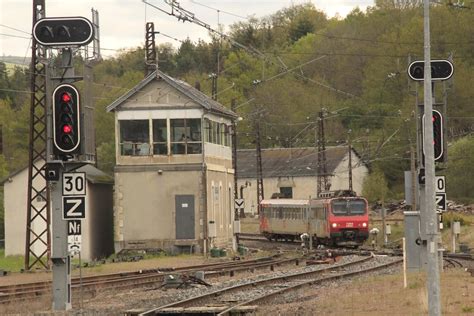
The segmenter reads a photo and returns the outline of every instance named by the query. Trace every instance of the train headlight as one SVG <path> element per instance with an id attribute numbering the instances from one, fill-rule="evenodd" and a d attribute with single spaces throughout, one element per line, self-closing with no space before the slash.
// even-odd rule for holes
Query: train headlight
<path id="1" fill-rule="evenodd" d="M 337 223 L 332 223 L 332 227 L 335 228 L 337 227 Z"/>
<path id="2" fill-rule="evenodd" d="M 365 227 L 363 228 L 367 227 L 367 223 L 365 222 L 363 222 L 362 225 L 362 227 Z"/>

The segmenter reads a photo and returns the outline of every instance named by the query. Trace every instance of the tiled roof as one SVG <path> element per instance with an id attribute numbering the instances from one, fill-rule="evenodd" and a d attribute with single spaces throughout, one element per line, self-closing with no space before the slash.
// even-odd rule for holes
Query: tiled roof
<path id="1" fill-rule="evenodd" d="M 272 149 L 262 149 L 262 161 L 263 177 L 306 176 L 317 176 L 317 150 L 314 148 L 272 148 Z M 257 174 L 256 163 L 256 151 L 252 149 L 250 150 L 238 150 L 237 155 L 237 178 L 256 178 Z M 347 146 L 339 146 L 335 147 L 326 147 L 326 165 L 327 174 L 332 174 L 336 168 L 349 151 Z"/>
<path id="2" fill-rule="evenodd" d="M 183 81 L 172 77 L 159 70 L 156 70 L 126 93 L 117 99 L 106 108 L 108 112 L 112 111 L 139 91 L 152 81 L 160 78 L 185 95 L 209 111 L 219 113 L 223 115 L 235 118 L 238 116 L 235 113 L 218 102 L 209 97 L 205 94 Z"/>

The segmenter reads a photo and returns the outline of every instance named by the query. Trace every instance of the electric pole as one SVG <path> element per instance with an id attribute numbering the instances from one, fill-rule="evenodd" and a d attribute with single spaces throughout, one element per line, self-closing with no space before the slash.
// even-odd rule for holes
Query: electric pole
<path id="1" fill-rule="evenodd" d="M 317 160 L 318 158 L 317 165 L 317 188 L 316 197 L 323 191 L 329 191 L 331 185 L 327 173 L 326 151 L 325 142 L 325 136 L 324 117 L 324 113 L 322 109 L 318 114 L 317 127 Z"/>
<path id="2" fill-rule="evenodd" d="M 216 73 L 212 73 L 208 75 L 211 80 L 211 95 L 213 100 L 217 101 L 217 80 L 218 76 Z"/>
<path id="3" fill-rule="evenodd" d="M 262 160 L 261 143 L 260 124 L 260 120 L 259 107 L 257 110 L 257 115 L 255 118 L 255 124 L 256 146 L 256 151 L 257 173 L 257 195 L 258 211 L 259 217 L 261 214 L 261 207 L 260 203 L 264 198 L 263 173 L 262 166 Z"/>
<path id="4" fill-rule="evenodd" d="M 349 190 L 351 191 L 353 190 L 352 175 L 352 150 L 351 137 L 350 132 L 351 134 L 351 130 L 349 130 L 348 133 L 348 170 Z"/>
<path id="5" fill-rule="evenodd" d="M 234 212 L 234 221 L 239 221 L 240 219 L 239 209 L 236 207 L 235 202 L 238 198 L 238 194 L 237 167 L 237 141 L 236 118 L 232 122 L 232 160 L 234 172 L 234 204 L 233 202 Z M 236 100 L 234 97 L 231 101 L 231 109 L 235 114 L 236 108 Z M 239 234 L 235 233 L 237 247 L 239 244 Z"/>
<path id="6" fill-rule="evenodd" d="M 158 56 L 156 52 L 155 41 L 155 34 L 157 33 L 154 29 L 154 22 L 146 22 L 145 49 L 145 66 L 146 64 L 145 71 L 145 76 L 149 75 L 154 71 L 158 69 Z"/>
<path id="7" fill-rule="evenodd" d="M 30 120 L 29 143 L 28 188 L 26 223 L 25 256 L 25 270 L 30 270 L 36 265 L 41 265 L 44 269 L 49 269 L 49 261 L 51 254 L 50 231 L 50 214 L 49 209 L 50 201 L 49 190 L 44 172 L 47 159 L 47 123 L 46 125 L 47 111 L 47 77 L 49 74 L 47 71 L 47 49 L 41 46 L 34 37 L 32 43 L 31 76 L 30 82 L 31 88 Z M 45 17 L 45 0 L 33 0 L 33 26 L 40 19 Z M 45 202 L 35 206 L 35 201 L 40 198 Z M 33 258 L 33 262 L 29 261 Z"/>
<path id="8" fill-rule="evenodd" d="M 436 210 L 435 195 L 435 170 L 434 157 L 433 134 L 432 109 L 432 91 L 431 68 L 429 66 L 431 62 L 430 39 L 430 22 L 429 18 L 430 6 L 430 0 L 424 0 L 424 102 L 424 124 L 423 139 L 425 170 L 425 200 L 424 207 L 425 217 L 427 222 L 420 228 L 426 230 L 427 240 L 427 275 L 429 315 L 434 316 L 441 315 L 440 292 L 439 258 L 438 255 L 438 222 Z"/>

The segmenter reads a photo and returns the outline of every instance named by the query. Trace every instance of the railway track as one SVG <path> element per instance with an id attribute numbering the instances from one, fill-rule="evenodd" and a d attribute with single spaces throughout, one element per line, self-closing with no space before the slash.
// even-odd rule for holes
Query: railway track
<path id="1" fill-rule="evenodd" d="M 346 278 L 365 273 L 389 267 L 403 261 L 399 258 L 393 259 L 387 262 L 379 264 L 373 263 L 375 256 L 370 256 L 365 258 L 328 267 L 307 270 L 249 281 L 212 291 L 153 309 L 140 312 L 128 312 L 127 315 L 138 315 L 142 316 L 159 315 L 165 315 L 192 314 L 198 312 L 203 314 L 224 315 L 228 315 L 233 312 L 238 313 L 253 312 L 261 302 L 288 291 L 293 291 L 302 287 L 342 278 Z M 353 268 L 359 265 L 359 269 Z M 345 271 L 350 268 L 352 271 Z"/>
<path id="2" fill-rule="evenodd" d="M 268 268 L 272 269 L 276 266 L 294 263 L 299 264 L 301 258 L 289 258 L 266 257 L 256 259 L 241 261 L 232 261 L 174 268 L 161 268 L 135 271 L 100 275 L 83 277 L 82 280 L 78 278 L 72 278 L 72 288 L 74 292 L 80 290 L 93 296 L 96 291 L 109 288 L 120 289 L 143 287 L 154 285 L 163 282 L 166 275 L 173 274 L 191 274 L 198 271 L 203 271 L 206 278 L 211 278 L 228 274 L 231 276 L 242 271 L 255 270 Z M 50 281 L 0 286 L 0 304 L 5 303 L 28 299 L 50 294 L 52 285 Z"/>

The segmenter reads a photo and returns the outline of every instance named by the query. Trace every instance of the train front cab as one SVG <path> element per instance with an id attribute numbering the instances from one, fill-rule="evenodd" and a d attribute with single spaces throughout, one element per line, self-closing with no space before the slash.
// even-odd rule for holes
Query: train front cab
<path id="1" fill-rule="evenodd" d="M 369 232 L 368 225 L 369 221 L 368 212 L 368 204 L 366 199 L 359 197 L 346 197 L 342 198 L 334 198 L 329 200 L 328 207 L 329 211 L 328 221 L 330 237 L 334 244 L 344 246 L 356 246 L 361 245 L 364 241 L 368 239 Z"/>

